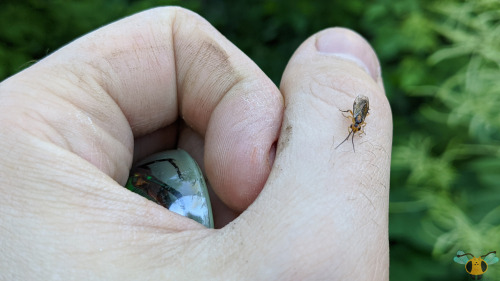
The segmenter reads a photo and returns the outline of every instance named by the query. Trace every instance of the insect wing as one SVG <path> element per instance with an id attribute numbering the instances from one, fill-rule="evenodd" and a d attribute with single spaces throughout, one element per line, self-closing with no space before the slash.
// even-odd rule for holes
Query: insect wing
<path id="1" fill-rule="evenodd" d="M 353 117 L 356 118 L 357 116 L 361 116 L 361 119 L 364 120 L 368 112 L 369 108 L 369 102 L 368 97 L 367 97 L 363 95 L 360 95 L 356 97 L 356 98 L 353 105 Z"/>
<path id="2" fill-rule="evenodd" d="M 462 264 L 466 264 L 469 260 L 469 258 L 464 254 L 466 253 L 460 250 L 459 250 L 453 260 L 457 263 Z"/>
<path id="3" fill-rule="evenodd" d="M 488 264 L 493 264 L 498 262 L 500 258 L 496 257 L 495 253 L 489 253 L 484 259 L 484 261 Z"/>

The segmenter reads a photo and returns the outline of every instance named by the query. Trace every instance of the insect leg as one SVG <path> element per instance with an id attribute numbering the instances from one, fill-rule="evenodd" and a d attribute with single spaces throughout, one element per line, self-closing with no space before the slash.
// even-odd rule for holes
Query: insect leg
<path id="1" fill-rule="evenodd" d="M 175 169 L 178 176 L 181 180 L 185 180 L 184 179 L 181 172 L 179 168 L 174 161 L 174 159 L 169 159 L 171 158 L 165 160 L 168 161 Z"/>
<path id="2" fill-rule="evenodd" d="M 162 162 L 166 161 L 170 163 L 174 168 L 175 169 L 178 176 L 181 180 L 185 180 L 184 179 L 181 172 L 179 168 L 174 161 L 174 159 L 168 158 L 167 159 L 163 159 L 155 160 L 145 163 L 139 166 L 139 168 L 150 169 L 149 166 L 152 164 L 159 163 L 157 162 Z"/>
<path id="3" fill-rule="evenodd" d="M 363 121 L 363 122 L 359 124 L 360 130 L 359 128 L 360 135 L 363 134 L 365 134 L 364 130 L 364 126 L 367 124 Z"/>
<path id="4" fill-rule="evenodd" d="M 340 109 L 338 110 L 344 113 L 350 113 L 350 116 L 346 116 L 343 114 L 341 114 L 345 117 L 351 117 L 352 119 L 353 113 L 351 110 L 340 110 Z"/>

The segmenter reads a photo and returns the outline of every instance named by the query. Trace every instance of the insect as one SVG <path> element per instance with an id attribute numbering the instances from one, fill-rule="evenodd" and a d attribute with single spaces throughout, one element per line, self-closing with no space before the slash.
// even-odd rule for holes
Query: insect
<path id="1" fill-rule="evenodd" d="M 464 251 L 459 250 L 453 260 L 457 263 L 461 264 L 465 264 L 465 269 L 470 276 L 471 274 L 472 280 L 477 280 L 481 279 L 483 274 L 488 270 L 488 264 L 492 264 L 496 263 L 500 260 L 496 255 L 496 251 L 493 251 L 481 256 L 476 258 L 472 254 L 468 253 L 464 253 Z M 470 260 L 467 256 L 471 256 Z"/>
<path id="2" fill-rule="evenodd" d="M 349 135 L 334 149 L 336 149 L 346 141 L 352 135 L 352 142 L 353 150 L 355 153 L 354 142 L 354 135 L 356 132 L 360 132 L 360 134 L 364 133 L 363 129 L 366 124 L 364 119 L 368 116 L 369 104 L 369 98 L 363 95 L 358 95 L 355 100 L 353 104 L 353 110 L 340 110 L 341 112 L 345 112 L 351 114 L 348 116 L 343 115 L 351 120 L 352 124 L 348 128 Z"/>
<path id="3" fill-rule="evenodd" d="M 160 152 L 154 154 L 139 162 L 131 169 L 127 183 L 126 188 L 164 207 L 170 211 L 194 220 L 209 228 L 214 228 L 214 223 L 210 199 L 204 177 L 199 167 L 194 159 L 185 151 L 179 149 Z"/>
<path id="4" fill-rule="evenodd" d="M 149 166 L 153 164 L 166 161 L 170 163 L 175 169 L 180 180 L 183 180 L 182 174 L 173 159 L 162 159 L 160 160 L 151 161 L 134 168 L 131 172 L 131 176 L 129 179 L 129 187 L 133 187 L 132 190 L 165 207 L 169 208 L 173 201 L 182 198 L 182 194 L 163 181 L 154 176 Z"/>

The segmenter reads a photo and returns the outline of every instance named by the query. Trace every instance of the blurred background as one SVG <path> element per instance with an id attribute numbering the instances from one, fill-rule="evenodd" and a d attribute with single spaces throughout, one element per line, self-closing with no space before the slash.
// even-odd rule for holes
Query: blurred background
<path id="1" fill-rule="evenodd" d="M 287 61 L 300 43 L 313 33 L 330 26 L 344 26 L 356 30 L 371 42 L 381 61 L 385 88 L 393 110 L 394 126 L 394 141 L 391 172 L 390 236 L 391 263 L 390 274 L 392 280 L 469 280 L 464 267 L 452 261 L 458 249 L 479 256 L 500 248 L 500 0 L 451 1 L 407 0 L 335 1 L 286 0 L 266 1 L 220 0 L 144 0 L 72 1 L 54 0 L 38 1 L 0 0 L 0 81 L 20 71 L 78 37 L 94 29 L 128 15 L 153 7 L 164 5 L 179 5 L 199 13 L 259 65 L 268 76 L 278 85 Z M 500 263 L 489 267 L 484 280 L 500 280 Z"/>

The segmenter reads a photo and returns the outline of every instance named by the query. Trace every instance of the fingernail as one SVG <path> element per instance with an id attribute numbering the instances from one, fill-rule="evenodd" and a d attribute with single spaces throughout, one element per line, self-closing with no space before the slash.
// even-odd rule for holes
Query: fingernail
<path id="1" fill-rule="evenodd" d="M 358 34 L 350 30 L 342 28 L 331 28 L 321 32 L 318 36 L 316 42 L 316 48 L 320 53 L 331 54 L 354 62 L 362 68 L 376 81 L 380 75 L 380 65 L 375 53 L 367 41 Z"/>

